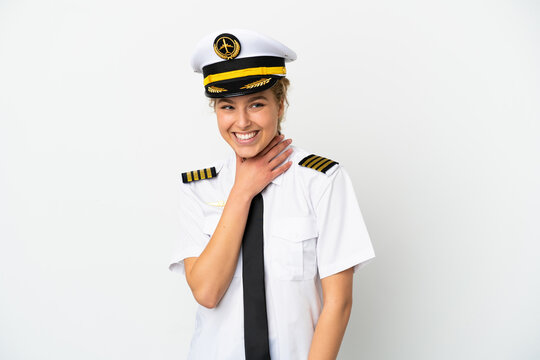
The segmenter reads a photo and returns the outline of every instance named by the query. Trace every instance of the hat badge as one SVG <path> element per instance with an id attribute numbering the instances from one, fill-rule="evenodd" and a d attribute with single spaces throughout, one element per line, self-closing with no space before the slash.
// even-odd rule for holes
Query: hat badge
<path id="1" fill-rule="evenodd" d="M 234 35 L 225 33 L 216 37 L 214 41 L 213 47 L 215 52 L 220 58 L 228 60 L 234 59 L 240 52 L 240 43 Z"/>

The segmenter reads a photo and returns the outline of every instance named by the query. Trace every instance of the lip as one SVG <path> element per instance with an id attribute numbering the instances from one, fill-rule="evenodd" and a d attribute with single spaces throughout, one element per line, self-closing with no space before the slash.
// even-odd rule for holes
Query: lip
<path id="1" fill-rule="evenodd" d="M 235 133 L 246 134 L 253 132 L 254 131 L 244 132 L 232 132 L 232 136 L 237 144 L 240 145 L 249 145 L 258 140 L 259 135 L 261 131 L 259 130 L 253 130 L 257 132 L 256 133 L 252 138 L 245 140 L 243 140 L 237 137 Z"/>

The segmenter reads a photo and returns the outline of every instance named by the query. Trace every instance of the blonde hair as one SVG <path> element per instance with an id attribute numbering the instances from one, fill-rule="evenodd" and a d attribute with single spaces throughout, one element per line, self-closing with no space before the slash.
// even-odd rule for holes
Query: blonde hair
<path id="1" fill-rule="evenodd" d="M 283 103 L 284 108 L 282 113 L 278 120 L 278 124 L 277 128 L 278 132 L 281 132 L 281 124 L 284 118 L 286 108 L 288 107 L 287 91 L 290 84 L 290 80 L 285 77 L 281 77 L 271 88 L 272 92 L 274 95 L 278 104 Z"/>
<path id="2" fill-rule="evenodd" d="M 280 77 L 274 85 L 270 88 L 279 106 L 282 102 L 284 107 L 283 111 L 281 115 L 278 119 L 278 123 L 277 128 L 278 132 L 281 132 L 281 124 L 284 119 L 285 111 L 289 104 L 287 97 L 287 92 L 290 85 L 290 81 L 285 77 Z M 209 106 L 215 110 L 215 107 L 217 99 L 211 97 L 210 101 Z"/>

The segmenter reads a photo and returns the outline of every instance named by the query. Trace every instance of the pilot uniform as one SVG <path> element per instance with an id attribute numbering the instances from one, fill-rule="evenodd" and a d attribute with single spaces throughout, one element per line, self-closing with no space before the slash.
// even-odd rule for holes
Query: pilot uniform
<path id="1" fill-rule="evenodd" d="M 214 309 L 198 305 L 195 328 L 191 343 L 188 360 L 236 360 L 247 359 L 300 360 L 307 359 L 313 336 L 323 305 L 321 279 L 353 267 L 355 271 L 375 257 L 373 248 L 348 174 L 338 162 L 308 152 L 295 146 L 289 146 L 294 151 L 287 157 L 294 165 L 270 182 L 252 201 L 235 272 L 228 288 Z M 245 95 L 269 89 L 286 73 L 285 63 L 296 59 L 296 54 L 284 45 L 259 33 L 239 29 L 209 34 L 199 42 L 192 60 L 192 69 L 203 74 L 206 97 L 219 98 Z M 180 186 L 180 236 L 169 269 L 185 276 L 184 258 L 200 256 L 208 243 L 219 221 L 235 179 L 236 169 L 236 155 L 232 150 L 228 157 L 207 167 L 182 173 L 182 182 Z M 249 260 L 243 261 L 244 252 Z"/>
<path id="2" fill-rule="evenodd" d="M 294 360 L 307 359 L 313 335 L 322 307 L 321 279 L 352 267 L 355 271 L 375 256 L 371 242 L 359 208 L 351 181 L 344 168 L 336 163 L 324 173 L 298 164 L 311 153 L 294 146 L 289 146 L 294 150 L 288 159 L 294 162 L 291 168 L 273 180 L 262 192 L 264 203 L 264 264 L 270 352 L 272 360 Z M 185 275 L 183 260 L 188 257 L 198 257 L 204 249 L 217 225 L 235 178 L 236 159 L 234 151 L 227 159 L 197 172 L 187 172 L 193 180 L 180 184 L 180 220 L 182 236 L 169 269 Z M 243 334 L 242 281 L 242 252 L 240 252 L 236 270 L 228 289 L 216 307 L 211 309 L 198 305 L 195 328 L 188 360 L 235 360 L 244 359 Z"/>

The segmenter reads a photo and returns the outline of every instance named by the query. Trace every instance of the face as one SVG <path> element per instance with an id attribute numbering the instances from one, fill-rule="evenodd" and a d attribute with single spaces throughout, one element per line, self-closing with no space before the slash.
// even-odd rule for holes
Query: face
<path id="1" fill-rule="evenodd" d="M 221 98 L 216 101 L 215 106 L 219 131 L 224 139 L 241 158 L 249 158 L 253 157 L 266 147 L 277 134 L 278 119 L 281 115 L 283 110 L 283 104 L 276 101 L 276 100 L 270 88 L 264 91 L 252 94 L 227 98 Z"/>

